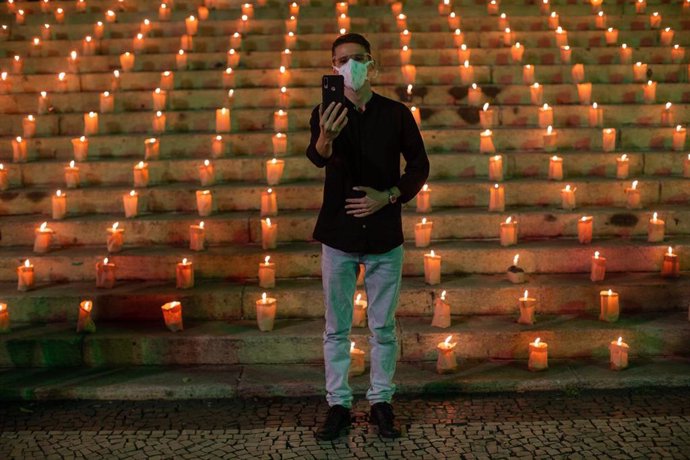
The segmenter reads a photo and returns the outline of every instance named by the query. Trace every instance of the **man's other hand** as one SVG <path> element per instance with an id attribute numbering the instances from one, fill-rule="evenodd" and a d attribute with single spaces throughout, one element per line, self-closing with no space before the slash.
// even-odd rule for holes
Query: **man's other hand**
<path id="1" fill-rule="evenodd" d="M 352 215 L 355 217 L 365 217 L 378 211 L 389 203 L 389 197 L 387 191 L 378 191 L 370 187 L 362 186 L 356 186 L 352 189 L 365 192 L 365 196 L 361 198 L 350 198 L 346 199 L 347 203 L 345 207 L 347 214 Z"/>

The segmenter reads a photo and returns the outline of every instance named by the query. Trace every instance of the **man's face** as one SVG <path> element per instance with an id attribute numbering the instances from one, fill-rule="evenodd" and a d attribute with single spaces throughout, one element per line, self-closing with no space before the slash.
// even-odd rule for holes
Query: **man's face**
<path id="1" fill-rule="evenodd" d="M 355 60 L 363 63 L 371 60 L 371 57 L 363 46 L 357 43 L 344 43 L 336 47 L 334 51 L 333 64 L 336 67 L 343 65 L 351 58 Z M 335 69 L 333 73 L 337 73 Z"/>

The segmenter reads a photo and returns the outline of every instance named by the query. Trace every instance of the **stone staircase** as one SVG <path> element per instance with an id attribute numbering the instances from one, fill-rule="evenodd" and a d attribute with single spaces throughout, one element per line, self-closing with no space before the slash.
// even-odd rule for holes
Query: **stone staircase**
<path id="1" fill-rule="evenodd" d="M 311 237 L 322 195 L 323 173 L 305 158 L 310 111 L 320 101 L 319 76 L 329 72 L 330 45 L 339 32 L 335 2 L 301 0 L 290 58 L 285 57 L 288 2 L 254 1 L 254 16 L 243 23 L 240 0 L 207 1 L 208 14 L 191 40 L 186 34 L 185 18 L 204 15 L 201 1 L 169 0 L 170 20 L 159 20 L 159 2 L 87 0 L 84 12 L 76 1 L 3 3 L 0 11 L 0 70 L 8 73 L 0 85 L 0 154 L 9 184 L 0 194 L 0 300 L 8 305 L 12 331 L 0 336 L 0 398 L 109 398 L 261 396 L 323 393 L 322 352 L 323 308 L 318 244 Z M 547 10 L 530 0 L 503 1 L 494 16 L 482 0 L 452 0 L 481 97 L 470 105 L 468 82 L 462 82 L 459 39 L 435 0 L 407 0 L 404 6 L 416 75 L 413 82 L 401 71 L 401 38 L 392 1 L 349 1 L 350 31 L 365 33 L 381 66 L 374 91 L 417 107 L 430 162 L 431 214 L 416 213 L 414 200 L 403 208 L 406 255 L 397 329 L 400 341 L 399 392 L 531 390 L 690 384 L 690 284 L 685 273 L 678 279 L 661 278 L 660 267 L 669 245 L 680 259 L 681 270 L 690 265 L 690 183 L 685 172 L 688 150 L 673 143 L 674 131 L 690 122 L 689 58 L 679 53 L 690 44 L 690 3 L 648 0 L 644 14 L 635 12 L 635 1 L 604 2 L 605 28 L 590 2 L 555 0 Z M 278 248 L 262 250 L 260 197 L 266 186 L 266 161 L 273 158 L 274 111 L 287 109 L 288 125 L 284 175 L 273 188 L 278 198 Z M 503 156 L 506 212 L 489 212 L 488 154 L 480 152 L 480 113 L 485 102 L 495 112 L 491 129 L 496 152 Z M 276 265 L 277 286 L 267 291 L 278 300 L 276 327 L 270 333 L 257 330 L 255 304 L 265 290 L 258 286 L 257 267 L 267 254 Z M 137 187 L 139 216 L 125 219 L 122 198 L 133 188 L 133 165 L 145 159 L 145 140 L 159 139 L 159 159 L 148 159 L 149 186 Z M 98 112 L 98 134 L 88 135 L 88 160 L 79 162 L 80 187 L 66 190 L 64 168 L 74 157 L 72 140 L 84 135 L 84 114 Z M 436 345 L 451 333 L 458 344 L 459 372 L 442 376 L 435 374 Z M 527 371 L 528 343 L 538 337 L 549 344 L 550 369 L 539 374 Z M 630 368 L 620 373 L 608 370 L 608 344 L 620 336 L 630 345 Z M 617 323 L 598 321 L 600 289 L 619 292 L 622 312 Z M 546 152 L 538 115 L 543 102 L 550 105 L 558 137 L 556 152 Z M 430 327 L 434 301 L 445 289 L 454 319 L 449 330 Z M 160 306 L 174 299 L 183 303 L 184 332 L 166 330 Z M 117 282 L 113 289 L 95 288 L 95 264 L 107 256 L 117 267 Z M 424 284 L 423 256 L 431 249 L 443 256 L 441 285 Z M 535 325 L 517 325 L 518 299 L 526 288 L 537 301 Z M 75 333 L 79 301 L 91 298 L 97 333 Z M 184 257 L 194 262 L 196 286 L 187 290 L 175 289 L 175 266 Z M 27 161 L 13 162 L 12 140 L 23 135 L 27 115 L 35 115 L 36 135 L 26 137 Z M 165 133 L 153 133 L 154 89 L 167 88 Z M 499 226 L 509 215 L 519 221 L 518 245 L 503 248 L 498 241 Z M 431 248 L 414 248 L 414 225 L 424 216 L 434 222 Z M 44 220 L 55 233 L 49 253 L 33 254 L 34 231 Z M 16 268 L 28 258 L 35 267 L 36 288 L 18 293 Z M 108 255 L 105 231 L 117 220 L 125 231 L 123 251 Z M 654 211 L 666 222 L 664 242 L 647 242 L 647 223 Z M 572 52 L 566 63 L 548 19 L 556 11 Z M 607 257 L 607 279 L 594 283 L 588 276 L 594 250 Z M 207 250 L 189 250 L 189 226 L 205 221 Z M 52 220 L 50 204 L 57 188 L 67 192 L 67 218 Z M 504 274 L 517 253 L 528 283 L 511 285 Z M 213 193 L 213 215 L 199 217 L 195 192 L 207 189 Z M 577 222 L 584 215 L 593 216 L 593 243 L 579 244 Z M 198 167 L 207 158 L 215 165 L 215 185 L 201 187 Z M 638 179 L 642 209 L 627 209 L 625 189 Z M 560 191 L 566 184 L 577 188 L 577 208 L 562 210 Z M 562 156 L 565 179 L 548 180 L 549 157 Z M 96 37 L 96 22 L 105 23 L 94 56 L 83 53 L 85 36 Z M 216 132 L 216 108 L 230 108 L 231 131 Z M 615 150 L 603 151 L 602 128 L 616 128 Z M 603 107 L 603 123 L 594 127 L 588 122 L 592 101 Z M 121 71 L 121 55 L 137 46 L 133 70 Z M 617 179 L 616 164 L 622 153 L 629 157 L 629 175 Z M 352 339 L 367 352 L 367 329 L 353 327 Z M 114 99 L 113 111 L 100 111 L 104 90 Z M 592 82 L 590 98 L 579 96 L 577 82 Z M 226 145 L 221 155 L 213 155 L 213 141 L 219 134 Z M 352 378 L 356 392 L 366 390 L 368 376 Z M 657 83 L 653 101 L 644 96 L 647 79 Z M 510 53 L 516 41 L 526 50 L 519 63 Z M 605 29 L 618 29 L 617 43 L 606 45 Z M 532 82 L 543 86 L 539 105 L 532 99 Z M 633 74 L 635 61 L 648 65 L 643 79 Z M 659 29 L 649 26 L 652 11 L 663 17 Z M 67 68 L 71 50 L 77 51 L 78 68 Z M 669 45 L 661 42 L 666 26 L 675 33 Z M 534 65 L 534 79 L 524 79 L 525 64 Z M 623 42 L 633 51 L 630 59 L 620 57 Z M 48 92 L 48 106 L 39 107 L 40 91 Z M 146 18 L 151 29 L 135 44 Z M 574 64 L 583 64 L 583 80 L 573 73 Z M 24 24 L 17 24 L 16 10 L 25 10 Z M 64 9 L 64 23 L 57 22 L 56 9 Z M 116 22 L 106 22 L 107 10 L 115 12 Z M 188 62 L 177 65 L 182 46 Z M 224 75 L 232 59 L 232 78 Z M 288 96 L 281 96 L 281 78 Z"/>

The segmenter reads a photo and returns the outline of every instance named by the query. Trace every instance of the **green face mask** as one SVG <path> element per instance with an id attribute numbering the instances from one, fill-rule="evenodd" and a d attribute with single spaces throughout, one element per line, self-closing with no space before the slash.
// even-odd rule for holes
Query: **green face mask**
<path id="1" fill-rule="evenodd" d="M 353 59 L 349 59 L 347 63 L 338 68 L 334 66 L 332 68 L 344 77 L 344 85 L 356 91 L 360 89 L 368 78 L 368 66 L 373 61 L 369 61 L 365 63 L 359 62 Z"/>

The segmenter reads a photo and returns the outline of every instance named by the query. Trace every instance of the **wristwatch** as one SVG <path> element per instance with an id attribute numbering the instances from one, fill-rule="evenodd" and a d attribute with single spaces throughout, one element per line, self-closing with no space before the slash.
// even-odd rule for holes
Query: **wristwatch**
<path id="1" fill-rule="evenodd" d="M 390 204 L 394 204 L 397 202 L 397 198 L 398 198 L 394 193 L 392 189 L 388 189 L 388 199 Z"/>

